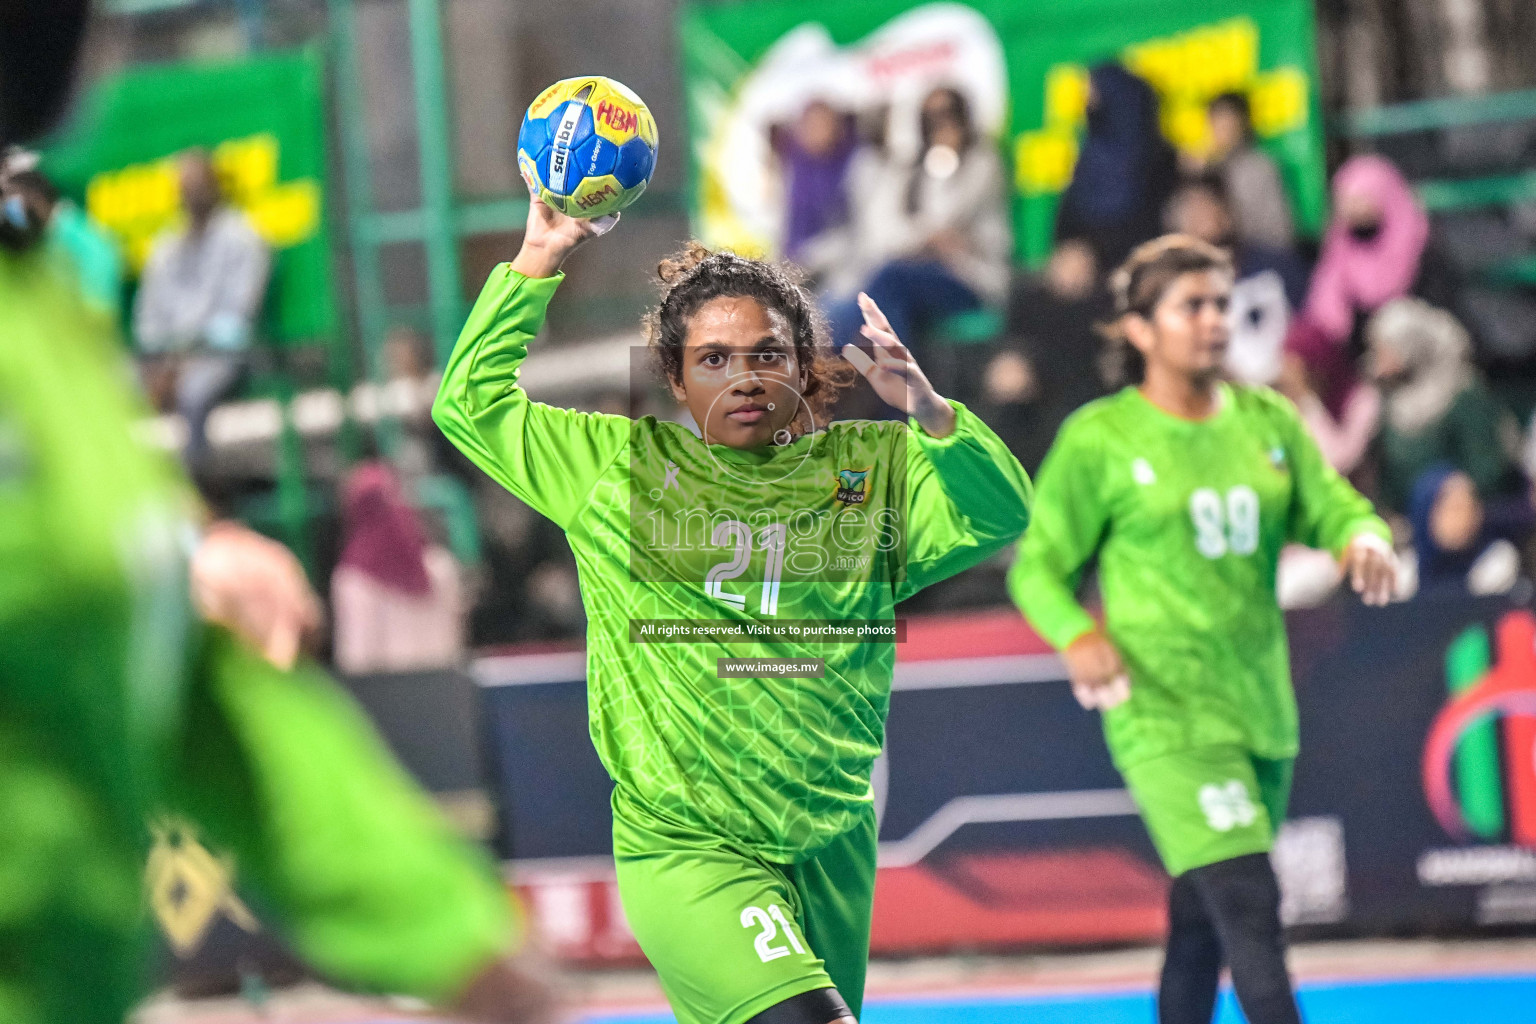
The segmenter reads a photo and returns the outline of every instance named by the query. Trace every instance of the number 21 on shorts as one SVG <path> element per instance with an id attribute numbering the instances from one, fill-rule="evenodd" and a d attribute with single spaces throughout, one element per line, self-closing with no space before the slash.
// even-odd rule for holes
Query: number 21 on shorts
<path id="1" fill-rule="evenodd" d="M 741 926 L 760 929 L 754 940 L 754 946 L 761 961 L 766 963 L 790 954 L 792 946 L 793 952 L 803 955 L 807 952 L 778 904 L 770 904 L 766 910 L 756 906 L 745 907 L 740 916 Z M 780 927 L 789 945 L 775 944 Z"/>

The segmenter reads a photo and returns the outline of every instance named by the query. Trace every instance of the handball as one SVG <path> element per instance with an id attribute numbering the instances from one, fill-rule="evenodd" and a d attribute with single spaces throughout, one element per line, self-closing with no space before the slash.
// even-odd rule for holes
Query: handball
<path id="1" fill-rule="evenodd" d="M 654 171 L 658 134 L 654 118 L 642 100 L 624 85 L 603 76 L 585 76 L 562 80 L 545 89 L 529 107 L 521 126 L 518 142 L 518 167 L 532 195 L 563 214 L 579 218 L 594 218 L 614 213 L 630 205 L 645 189 Z"/>

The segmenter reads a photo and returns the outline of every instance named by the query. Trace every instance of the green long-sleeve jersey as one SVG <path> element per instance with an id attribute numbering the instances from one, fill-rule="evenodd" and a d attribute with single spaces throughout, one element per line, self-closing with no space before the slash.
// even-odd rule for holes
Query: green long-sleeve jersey
<path id="1" fill-rule="evenodd" d="M 433 416 L 449 438 L 494 479 L 565 530 L 576 558 L 588 620 L 588 679 L 591 739 L 615 783 L 615 814 L 645 814 L 747 843 L 768 860 L 798 861 L 854 825 L 870 798 L 869 771 L 881 747 L 895 654 L 889 634 L 866 642 L 829 641 L 792 630 L 826 624 L 890 623 L 896 601 L 976 563 L 1015 539 L 1025 527 L 1029 490 L 1027 475 L 993 432 L 959 404 L 955 432 L 939 440 L 906 423 L 849 421 L 761 452 L 708 444 L 677 423 L 573 411 L 532 402 L 518 383 L 519 368 L 561 278 L 528 279 L 502 264 L 491 275 L 448 362 Z M 819 678 L 721 677 L 718 658 L 824 658 L 825 674 Z M 738 635 L 677 637 L 670 630 L 680 625 L 693 630 L 730 629 Z"/>
<path id="2" fill-rule="evenodd" d="M 1299 736 L 1283 618 L 1274 591 L 1280 548 L 1289 540 L 1339 553 L 1362 532 L 1388 539 L 1389 531 L 1366 500 L 1327 464 L 1289 402 L 1269 389 L 1222 385 L 1218 412 L 1204 421 L 1184 421 L 1157 408 L 1133 387 L 1084 407 L 1065 423 L 1040 471 L 1032 521 L 1008 580 L 1012 597 L 1036 630 L 1060 650 L 1095 626 L 1074 595 L 1085 565 L 1096 555 L 1107 633 L 1123 657 L 1132 680 L 1131 700 L 1104 714 L 1105 735 L 1116 763 L 1123 768 L 1163 754 L 1205 745 L 1238 745 L 1268 759 L 1295 756 Z"/>
<path id="3" fill-rule="evenodd" d="M 139 443 L 129 429 L 138 415 L 116 339 L 43 251 L 20 254 L 0 250 L 0 818 L 6 833 L 0 859 L 0 1020 L 119 1021 L 143 989 L 141 872 L 147 837 L 144 821 L 158 792 L 162 760 L 178 729 L 195 629 L 181 534 L 189 529 L 190 496 L 170 463 Z M 90 964 L 89 979 L 69 965 Z"/>

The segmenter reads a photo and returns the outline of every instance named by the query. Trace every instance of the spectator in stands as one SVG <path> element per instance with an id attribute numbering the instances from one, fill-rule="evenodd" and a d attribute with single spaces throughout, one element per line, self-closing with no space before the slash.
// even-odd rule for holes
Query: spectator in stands
<path id="1" fill-rule="evenodd" d="M 1406 512 L 1417 479 L 1441 464 L 1466 474 L 1484 500 L 1508 495 L 1518 489 L 1519 479 L 1511 452 L 1516 432 L 1511 417 L 1500 407 L 1471 361 L 1471 338 L 1453 315 L 1417 299 L 1405 298 L 1387 303 L 1371 320 L 1367 329 L 1370 370 L 1382 389 L 1380 485 L 1383 499 L 1388 508 Z"/>
<path id="2" fill-rule="evenodd" d="M 1116 266 L 1138 244 L 1160 234 L 1164 207 L 1177 182 L 1177 158 L 1160 130 L 1157 96 L 1146 82 L 1117 63 L 1105 63 L 1091 70 L 1087 128 L 1072 180 L 1060 201 L 1056 231 L 1057 239 L 1080 238 L 1090 241 L 1100 266 Z"/>
<path id="3" fill-rule="evenodd" d="M 243 213 L 227 206 L 214 168 L 206 151 L 190 150 L 178 159 L 180 196 L 186 224 L 156 240 L 144 269 L 134 315 L 134 332 L 151 396 L 164 408 L 170 399 L 188 423 L 187 461 L 194 470 L 200 469 L 206 452 L 205 426 L 209 412 L 237 388 L 247 368 L 247 355 L 266 290 L 270 266 L 269 251 Z"/>
<path id="4" fill-rule="evenodd" d="M 1093 250 L 1085 241 L 1075 239 L 1059 242 L 1040 279 L 1023 279 L 1015 285 L 1010 296 L 1004 341 L 984 369 L 981 406 L 983 418 L 1004 439 L 1026 469 L 1035 472 L 1061 423 L 1080 406 L 1107 393 L 1100 357 L 1102 346 L 1096 325 L 1109 319 L 1113 309 L 1100 279 Z"/>
<path id="5" fill-rule="evenodd" d="M 1210 179 L 1196 179 L 1181 184 L 1170 198 L 1166 209 L 1165 222 L 1168 230 L 1194 235 L 1231 253 L 1239 281 L 1269 271 L 1278 275 L 1291 310 L 1299 308 L 1305 299 L 1308 286 L 1307 266 L 1293 250 L 1251 240 L 1239 231 L 1231 197 L 1220 183 Z"/>
<path id="6" fill-rule="evenodd" d="M 1275 249 L 1288 250 L 1294 247 L 1294 224 L 1290 205 L 1280 172 L 1274 160 L 1257 146 L 1247 95 L 1230 91 L 1217 97 L 1209 104 L 1207 112 L 1212 141 L 1209 169 L 1218 177 L 1231 205 L 1236 236 L 1241 242 Z"/>
<path id="7" fill-rule="evenodd" d="M 391 456 L 391 463 L 402 478 L 407 493 L 414 493 L 417 482 L 436 471 L 445 440 L 430 419 L 431 403 L 435 397 L 440 377 L 433 369 L 430 338 L 414 328 L 398 325 L 386 335 L 382 348 L 386 379 L 380 394 L 379 412 L 400 429 Z"/>
<path id="8" fill-rule="evenodd" d="M 1002 305 L 1008 293 L 1010 240 L 1003 168 L 994 143 L 977 132 L 965 94 L 947 86 L 932 91 L 921 104 L 920 149 L 910 162 L 867 153 L 850 176 L 851 194 L 860 198 L 853 213 L 856 262 L 878 266 L 863 288 L 884 311 L 892 327 L 920 360 L 925 329 L 940 317 L 990 304 Z M 833 302 L 828 310 L 834 341 L 839 347 L 856 338 L 863 319 L 855 298 Z"/>
<path id="9" fill-rule="evenodd" d="M 801 263 L 809 250 L 816 250 L 819 241 L 825 243 L 831 233 L 841 233 L 849 218 L 846 176 L 858 141 L 853 117 L 837 110 L 825 100 L 815 99 L 808 103 L 792 126 L 771 132 L 770 140 L 781 164 L 786 196 L 784 257 Z"/>
<path id="10" fill-rule="evenodd" d="M 12 193 L 20 196 L 28 208 L 28 215 L 44 227 L 48 251 L 76 281 L 87 304 L 109 318 L 115 326 L 120 314 L 123 282 L 123 263 L 118 247 L 111 237 L 70 200 L 61 197 L 56 187 L 38 168 L 38 155 L 24 150 L 12 150 L 0 164 L 0 172 Z"/>
<path id="11" fill-rule="evenodd" d="M 1443 592 L 1485 595 L 1508 592 L 1518 578 L 1520 563 L 1518 545 L 1523 544 L 1536 524 L 1536 511 L 1526 496 L 1485 503 L 1470 476 L 1444 463 L 1427 470 L 1415 483 L 1409 509 L 1414 548 L 1418 594 Z"/>
<path id="12" fill-rule="evenodd" d="M 1284 342 L 1275 388 L 1292 400 L 1328 463 L 1340 473 L 1353 478 L 1360 469 L 1378 429 L 1381 407 L 1381 393 L 1372 381 L 1361 379 L 1346 347 L 1331 340 L 1302 317 L 1293 318 Z"/>
<path id="13" fill-rule="evenodd" d="M 529 620 L 528 626 L 535 638 L 552 640 L 576 638 L 582 635 L 586 625 L 585 611 L 582 604 L 579 580 L 574 562 L 568 558 L 546 560 L 538 565 L 529 577 L 527 589 L 529 604 L 525 614 Z"/>
<path id="14" fill-rule="evenodd" d="M 459 568 L 449 552 L 430 541 L 421 519 L 407 501 L 398 478 L 385 463 L 371 462 L 360 465 L 345 482 L 343 501 L 344 548 L 331 582 L 335 662 L 340 671 L 350 674 L 415 671 L 455 667 L 463 662 L 465 647 L 465 601 Z"/>
<path id="15" fill-rule="evenodd" d="M 1196 179 L 1181 186 L 1170 198 L 1166 212 L 1167 230 L 1195 236 L 1230 253 L 1237 276 L 1229 309 L 1232 333 L 1227 358 L 1228 371 L 1237 379 L 1254 384 L 1273 384 L 1280 373 L 1281 352 L 1292 311 L 1301 305 L 1307 286 L 1306 268 L 1294 251 L 1244 239 L 1237 230 L 1229 198 L 1215 182 Z"/>
<path id="16" fill-rule="evenodd" d="M 1425 257 L 1429 241 L 1429 219 L 1406 180 L 1390 161 L 1374 154 L 1353 157 L 1342 165 L 1331 183 L 1334 213 L 1323 240 L 1321 252 L 1301 314 L 1328 340 L 1344 345 L 1361 330 L 1365 319 L 1393 299 L 1414 293 L 1439 306 L 1449 306 L 1444 279 Z"/>

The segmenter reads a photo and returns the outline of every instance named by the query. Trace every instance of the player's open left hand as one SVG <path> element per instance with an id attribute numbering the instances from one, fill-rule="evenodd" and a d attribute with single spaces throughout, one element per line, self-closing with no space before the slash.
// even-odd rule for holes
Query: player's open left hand
<path id="1" fill-rule="evenodd" d="M 938 395 L 910 352 L 896 335 L 885 315 L 868 295 L 860 292 L 858 302 L 865 321 L 860 333 L 871 342 L 873 355 L 852 344 L 843 347 L 843 356 L 863 375 L 877 395 L 888 404 L 915 418 L 926 432 L 936 437 L 946 437 L 955 427 L 954 409 Z"/>
<path id="2" fill-rule="evenodd" d="M 1352 587 L 1366 605 L 1381 606 L 1390 603 L 1396 587 L 1397 561 L 1389 546 L 1374 535 L 1361 535 L 1351 541 L 1344 551 L 1340 564 L 1344 574 L 1350 581 Z"/>

